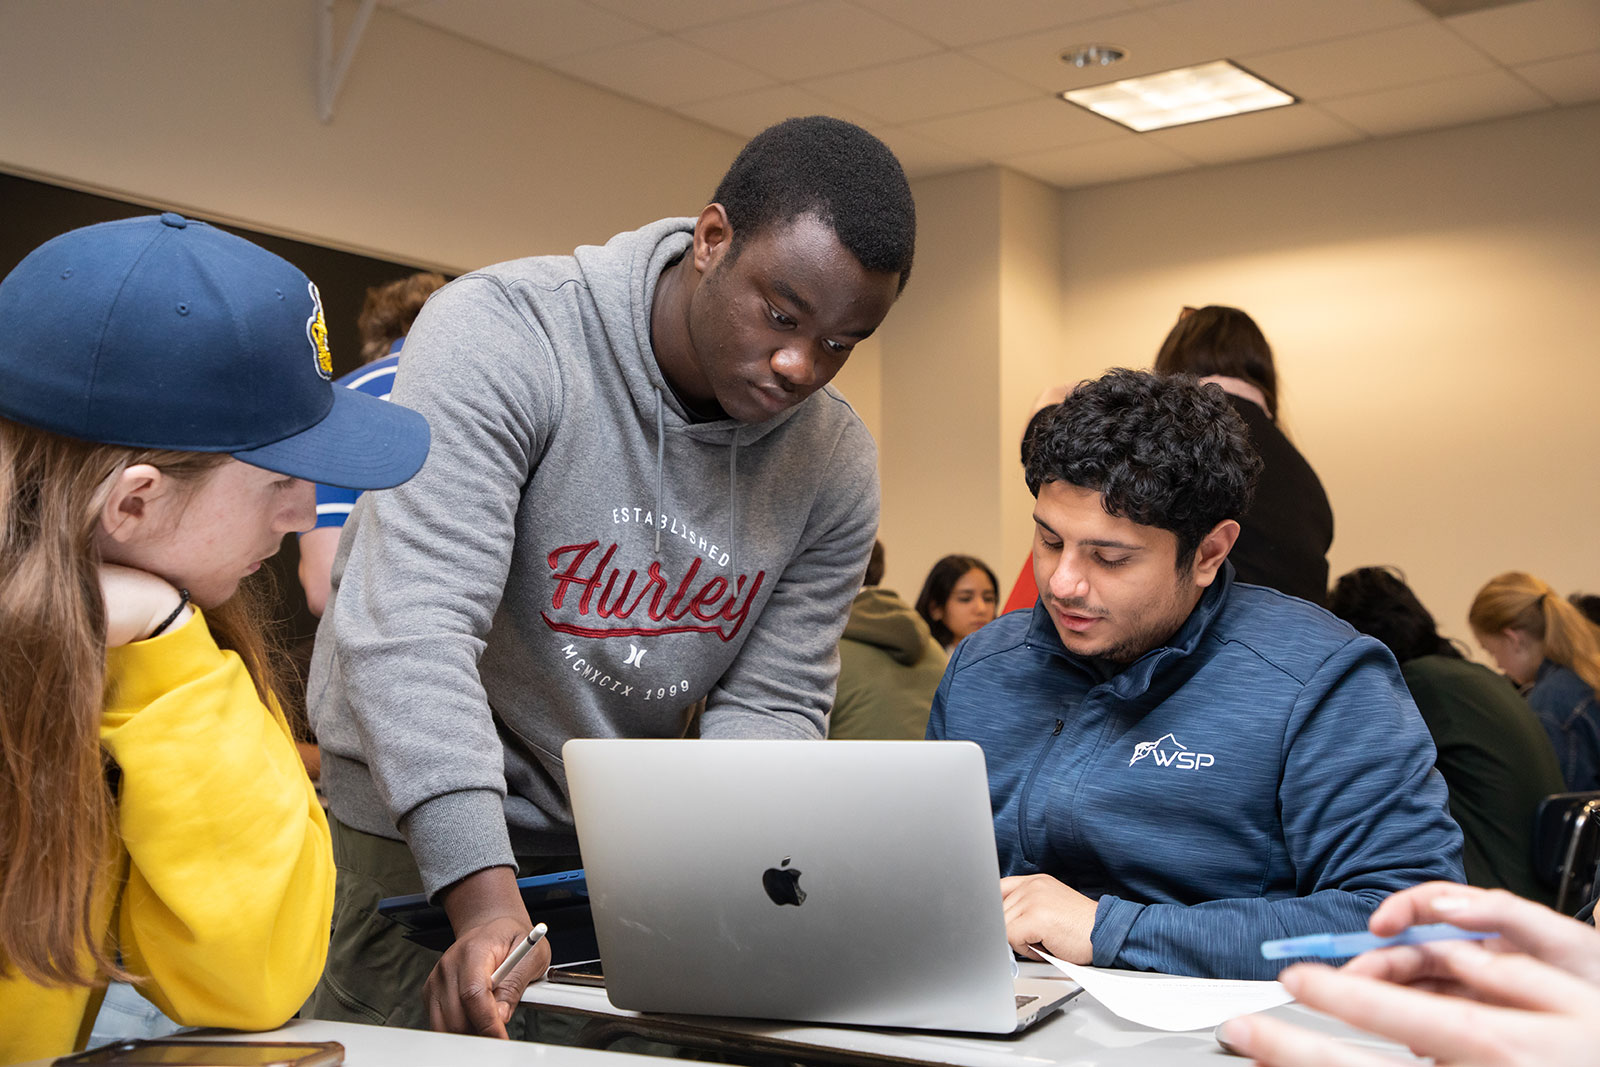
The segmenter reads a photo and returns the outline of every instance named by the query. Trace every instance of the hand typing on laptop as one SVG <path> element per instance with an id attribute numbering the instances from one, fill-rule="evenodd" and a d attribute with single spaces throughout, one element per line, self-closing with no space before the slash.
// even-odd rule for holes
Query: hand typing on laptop
<path id="1" fill-rule="evenodd" d="M 1489 891 L 1447 883 L 1429 883 L 1392 895 L 1373 913 L 1369 929 L 1378 936 L 1393 936 L 1409 926 L 1445 921 L 1467 929 L 1499 933 L 1500 938 L 1485 942 L 1451 941 L 1382 949 L 1358 957 L 1340 969 L 1307 963 L 1287 968 L 1279 979 L 1300 1002 L 1360 1028 L 1399 1041 L 1441 1065 L 1600 1065 L 1600 931 L 1501 890 Z M 1217 1035 L 1231 1049 L 1272 1067 L 1335 1064 L 1345 1067 L 1392 1064 L 1393 1059 L 1350 1047 L 1333 1037 L 1310 1032 L 1278 1019 L 1258 1015 L 1229 1020 Z"/>
<path id="2" fill-rule="evenodd" d="M 1028 958 L 1040 959 L 1030 946 L 1040 945 L 1054 956 L 1072 963 L 1090 966 L 1093 962 L 1093 950 L 1090 938 L 1098 903 L 1048 875 L 1002 877 L 1001 884 L 1007 939 L 1014 951 Z"/>

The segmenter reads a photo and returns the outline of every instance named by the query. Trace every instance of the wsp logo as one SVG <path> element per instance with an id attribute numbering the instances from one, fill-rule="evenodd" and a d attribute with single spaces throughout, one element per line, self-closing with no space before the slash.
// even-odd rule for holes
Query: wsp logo
<path id="1" fill-rule="evenodd" d="M 1157 740 L 1137 743 L 1129 762 L 1129 767 L 1148 756 L 1159 766 L 1190 770 L 1198 770 L 1215 765 L 1215 755 L 1192 751 L 1177 741 L 1174 734 L 1168 733 Z"/>

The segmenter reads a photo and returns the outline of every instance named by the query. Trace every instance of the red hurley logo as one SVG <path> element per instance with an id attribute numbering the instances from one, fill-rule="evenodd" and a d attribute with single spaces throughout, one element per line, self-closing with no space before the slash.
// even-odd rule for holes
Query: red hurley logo
<path id="1" fill-rule="evenodd" d="M 753 580 L 742 574 L 732 581 L 716 575 L 695 587 L 702 560 L 696 557 L 676 587 L 661 571 L 659 561 L 652 561 L 642 581 L 636 568 L 626 572 L 611 563 L 620 546 L 613 541 L 591 567 L 584 566 L 600 545 L 599 540 L 564 546 L 551 551 L 547 558 L 556 587 L 551 600 L 551 611 L 561 611 L 570 593 L 577 595 L 576 607 L 578 616 L 596 615 L 600 620 L 630 620 L 643 604 L 649 625 L 641 619 L 630 625 L 586 626 L 555 620 L 548 611 L 540 613 L 551 630 L 575 636 L 601 638 L 684 633 L 708 633 L 730 642 L 740 632 L 766 575 L 758 571 Z"/>

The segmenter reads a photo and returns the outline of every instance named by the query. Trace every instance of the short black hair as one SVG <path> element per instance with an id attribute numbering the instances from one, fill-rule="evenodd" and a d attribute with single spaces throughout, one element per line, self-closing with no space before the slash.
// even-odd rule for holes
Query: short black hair
<path id="1" fill-rule="evenodd" d="M 1590 621 L 1600 627 L 1600 595 L 1580 593 L 1575 592 L 1569 596 L 1569 602 L 1579 609 Z"/>
<path id="2" fill-rule="evenodd" d="M 863 585 L 868 587 L 877 586 L 881 583 L 885 568 L 885 554 L 883 546 L 880 540 L 875 539 L 865 574 Z"/>
<path id="3" fill-rule="evenodd" d="M 764 130 L 744 146 L 714 192 L 713 202 L 723 205 L 733 232 L 732 256 L 737 257 L 743 239 L 810 213 L 831 225 L 841 244 L 869 271 L 899 273 L 899 291 L 903 291 L 911 270 L 915 240 L 915 207 L 907 179 L 894 153 L 871 133 L 848 122 L 821 115 L 788 119 Z"/>
<path id="4" fill-rule="evenodd" d="M 1436 654 L 1462 658 L 1461 652 L 1449 641 L 1440 636 L 1434 619 L 1407 584 L 1402 573 L 1393 567 L 1370 566 L 1356 569 L 1340 577 L 1329 594 L 1328 608 L 1359 631 L 1377 639 L 1390 649 L 1401 664 L 1425 655 Z"/>
<path id="5" fill-rule="evenodd" d="M 1096 380 L 1080 383 L 1031 435 L 1025 468 L 1028 487 L 1036 497 L 1045 482 L 1058 481 L 1099 493 L 1106 513 L 1174 533 L 1177 538 L 1177 568 L 1187 574 L 1200 541 L 1222 520 L 1239 518 L 1247 511 L 1262 464 L 1244 424 L 1218 385 L 1202 385 L 1189 375 L 1159 376 L 1155 373 L 1118 368 Z"/>

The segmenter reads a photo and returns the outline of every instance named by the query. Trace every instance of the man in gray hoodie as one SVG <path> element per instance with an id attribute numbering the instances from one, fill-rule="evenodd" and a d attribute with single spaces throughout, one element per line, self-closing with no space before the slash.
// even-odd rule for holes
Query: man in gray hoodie
<path id="1" fill-rule="evenodd" d="M 885 145 L 852 124 L 815 117 L 784 121 L 747 144 L 698 218 L 665 219 L 564 256 L 522 259 L 467 274 L 433 296 L 412 328 L 393 398 L 427 416 L 435 438 L 429 462 L 404 490 L 365 496 L 352 515 L 335 562 L 334 594 L 318 635 L 309 688 L 340 874 L 328 971 L 311 1005 L 315 1015 L 503 1036 L 524 987 L 549 961 L 542 945 L 495 987 L 489 975 L 533 925 L 515 885 L 516 874 L 575 865 L 577 851 L 560 752 L 569 737 L 820 738 L 834 690 L 840 637 L 879 519 L 875 448 L 866 428 L 828 382 L 886 315 L 910 274 L 915 230 L 913 200 L 899 164 Z M 380 897 L 422 891 L 445 907 L 456 937 L 442 958 L 407 943 L 374 910 Z"/>

